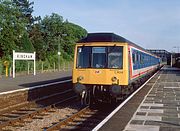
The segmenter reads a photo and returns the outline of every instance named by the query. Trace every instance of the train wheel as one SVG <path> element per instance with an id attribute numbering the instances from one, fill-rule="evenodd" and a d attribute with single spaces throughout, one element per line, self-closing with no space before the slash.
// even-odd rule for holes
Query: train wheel
<path id="1" fill-rule="evenodd" d="M 90 105 L 91 98 L 89 97 L 91 97 L 90 94 L 90 90 L 84 90 L 81 95 L 81 105 L 84 105 L 82 106 L 86 105 L 85 106 Z"/>
<path id="2" fill-rule="evenodd" d="M 99 103 L 100 103 L 98 99 L 100 98 L 98 97 L 102 94 L 99 93 L 102 93 L 98 90 L 100 90 L 99 87 L 95 86 L 93 86 L 91 92 L 91 103 L 90 101 L 91 105 L 96 106 L 94 105 L 99 105 Z"/>
<path id="3" fill-rule="evenodd" d="M 133 82 L 135 83 L 132 83 L 133 88 L 134 92 L 138 87 L 138 83 L 137 82 Z"/>
<path id="4" fill-rule="evenodd" d="M 129 86 L 129 91 L 131 94 L 134 90 L 133 85 L 131 83 Z"/>
<path id="5" fill-rule="evenodd" d="M 91 107 L 95 105 L 96 101 L 95 95 L 94 95 L 92 91 L 90 93 L 90 105 Z"/>
<path id="6" fill-rule="evenodd" d="M 127 98 L 129 93 L 130 93 L 128 87 L 124 87 L 122 90 L 122 94 L 123 98 Z"/>

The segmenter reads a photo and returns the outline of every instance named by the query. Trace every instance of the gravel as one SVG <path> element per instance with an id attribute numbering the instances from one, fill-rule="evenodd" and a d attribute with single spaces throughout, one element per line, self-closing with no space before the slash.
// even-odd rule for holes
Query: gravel
<path id="1" fill-rule="evenodd" d="M 44 130 L 45 127 L 49 127 L 58 122 L 61 121 L 74 113 L 78 112 L 79 109 L 80 111 L 80 106 L 75 105 L 77 106 L 72 106 L 61 108 L 56 108 L 52 109 L 47 112 L 44 112 L 41 114 L 33 117 L 33 119 L 29 118 L 25 119 L 24 122 L 26 123 L 17 123 L 12 127 L 13 126 L 6 127 L 3 129 L 8 130 L 25 131 L 32 131 L 39 130 L 37 131 Z"/>

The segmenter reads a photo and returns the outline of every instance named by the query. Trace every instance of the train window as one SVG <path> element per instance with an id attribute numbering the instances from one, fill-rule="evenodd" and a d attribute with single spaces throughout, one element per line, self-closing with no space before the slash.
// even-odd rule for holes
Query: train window
<path id="1" fill-rule="evenodd" d="M 133 52 L 132 56 L 133 58 L 133 63 L 136 63 L 137 59 L 137 55 L 136 52 Z"/>
<path id="2" fill-rule="evenodd" d="M 144 62 L 144 57 L 142 53 L 140 55 L 140 63 L 143 64 Z"/>
<path id="3" fill-rule="evenodd" d="M 92 67 L 95 68 L 105 68 L 106 64 L 106 47 L 92 47 Z"/>
<path id="4" fill-rule="evenodd" d="M 109 47 L 108 50 L 108 68 L 118 68 L 122 69 L 123 65 L 123 47 L 115 46 L 113 47 Z"/>
<path id="5" fill-rule="evenodd" d="M 138 62 L 141 62 L 141 55 L 142 54 L 138 53 Z"/>
<path id="6" fill-rule="evenodd" d="M 122 69 L 123 67 L 123 47 L 116 46 L 110 47 L 89 47 L 85 46 L 83 47 L 78 47 L 77 52 L 77 68 L 109 68 Z"/>
<path id="7" fill-rule="evenodd" d="M 90 65 L 91 51 L 91 47 L 79 47 L 78 50 L 77 55 L 78 53 L 77 58 L 77 68 L 86 68 L 90 67 L 91 63 Z"/>

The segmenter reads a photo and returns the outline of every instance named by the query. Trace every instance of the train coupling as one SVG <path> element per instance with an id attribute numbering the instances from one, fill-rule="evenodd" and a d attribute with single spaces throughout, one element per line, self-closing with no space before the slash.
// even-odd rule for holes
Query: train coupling
<path id="1" fill-rule="evenodd" d="M 87 90 L 85 85 L 84 85 L 80 83 L 75 83 L 74 86 L 74 90 L 77 94 L 81 94 L 83 91 Z"/>

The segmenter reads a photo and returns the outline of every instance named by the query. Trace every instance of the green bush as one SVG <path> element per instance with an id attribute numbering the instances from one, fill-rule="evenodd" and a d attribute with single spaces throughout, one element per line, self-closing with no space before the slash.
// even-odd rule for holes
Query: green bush
<path id="1" fill-rule="evenodd" d="M 65 61 L 71 61 L 72 59 L 71 55 L 67 54 L 69 53 L 63 52 L 62 53 L 64 60 Z"/>
<path id="2" fill-rule="evenodd" d="M 50 56 L 43 61 L 39 60 L 41 61 L 36 61 L 36 71 L 42 71 L 42 64 L 43 66 L 43 70 L 50 70 L 54 69 L 54 63 L 55 65 L 55 69 L 58 69 L 58 56 L 54 55 L 55 56 Z M 28 70 L 28 62 L 29 64 L 29 69 L 32 74 L 34 67 L 34 62 L 32 61 L 16 61 L 15 68 L 16 66 L 16 73 L 25 72 L 29 71 Z M 70 59 L 69 61 L 62 58 L 62 55 L 60 58 L 60 68 L 62 69 L 64 66 L 64 64 L 68 65 L 66 64 L 72 61 Z M 5 68 L 3 64 L 3 61 L 5 61 L 0 59 L 0 75 L 4 75 L 5 73 Z M 12 64 L 10 61 L 11 65 L 11 66 L 9 66 L 12 70 Z"/>
<path id="3" fill-rule="evenodd" d="M 1 59 L 0 60 L 0 75 L 2 75 L 3 71 L 3 63 Z"/>

